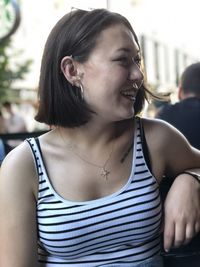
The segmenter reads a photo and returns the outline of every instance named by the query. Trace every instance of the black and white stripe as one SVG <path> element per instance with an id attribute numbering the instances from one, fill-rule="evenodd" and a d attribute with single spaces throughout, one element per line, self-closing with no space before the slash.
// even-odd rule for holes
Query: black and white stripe
<path id="1" fill-rule="evenodd" d="M 76 202 L 65 200 L 55 192 L 48 177 L 42 158 L 42 156 L 34 138 L 28 140 L 35 158 L 39 179 L 39 190 L 37 208 L 39 259 L 40 266 L 46 267 L 67 266 L 85 267 L 100 266 L 131 266 L 135 263 L 138 263 L 160 253 L 160 243 L 159 230 L 161 222 L 162 210 L 159 189 L 156 179 L 152 175 L 148 168 L 144 158 L 141 140 L 139 123 L 137 123 L 137 128 L 134 133 L 136 137 L 134 141 L 132 172 L 126 184 L 118 192 L 100 199 L 83 202 Z"/>

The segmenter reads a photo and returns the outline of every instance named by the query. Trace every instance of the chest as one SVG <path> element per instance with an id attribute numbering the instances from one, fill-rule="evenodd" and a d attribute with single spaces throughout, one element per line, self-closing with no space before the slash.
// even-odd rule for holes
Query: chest
<path id="1" fill-rule="evenodd" d="M 100 249 L 106 251 L 117 244 L 124 244 L 132 246 L 142 243 L 156 235 L 160 226 L 161 216 L 161 207 L 158 186 L 154 177 L 152 177 L 148 171 L 142 170 L 140 165 L 132 173 L 125 185 L 116 192 L 110 195 L 96 200 L 81 202 L 66 201 L 55 194 L 54 190 L 46 185 L 45 177 L 41 178 L 44 182 L 40 184 L 39 197 L 37 208 L 38 228 L 39 238 L 46 250 L 53 254 L 62 254 L 65 258 L 76 257 L 78 251 L 78 256 L 84 256 L 87 249 L 91 252 L 91 247 L 97 251 Z M 103 244 L 102 248 L 100 244 Z"/>
<path id="2" fill-rule="evenodd" d="M 92 161 L 88 162 L 76 157 L 77 156 L 72 155 L 66 159 L 60 160 L 53 159 L 49 160 L 47 164 L 48 174 L 50 180 L 55 191 L 59 193 L 64 199 L 75 201 L 84 201 L 96 199 L 109 195 L 115 192 L 124 186 L 127 182 L 129 178 L 134 167 L 132 163 L 133 161 L 133 152 L 131 151 L 124 162 L 121 164 L 119 157 L 114 155 L 110 161 L 104 166 L 95 164 Z"/>

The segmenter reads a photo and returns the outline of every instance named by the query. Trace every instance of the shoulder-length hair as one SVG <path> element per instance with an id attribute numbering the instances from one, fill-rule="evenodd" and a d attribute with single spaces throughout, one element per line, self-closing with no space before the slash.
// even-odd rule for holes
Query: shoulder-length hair
<path id="1" fill-rule="evenodd" d="M 86 61 L 96 44 L 97 38 L 102 31 L 108 27 L 115 24 L 123 24 L 132 32 L 139 47 L 138 39 L 129 21 L 123 16 L 117 13 L 111 12 L 105 9 L 96 9 L 91 11 L 77 10 L 71 12 L 62 17 L 54 27 L 50 33 L 45 46 L 42 59 L 41 66 L 38 95 L 39 97 L 39 105 L 38 112 L 35 118 L 38 121 L 51 125 L 67 127 L 74 127 L 82 125 L 89 121 L 93 112 L 87 104 L 82 99 L 80 95 L 80 89 L 70 84 L 61 71 L 60 64 L 63 57 L 72 55 L 75 60 L 82 63 Z M 134 106 L 136 114 L 140 113 L 147 98 L 147 92 L 151 94 L 143 83 L 138 93 Z"/>

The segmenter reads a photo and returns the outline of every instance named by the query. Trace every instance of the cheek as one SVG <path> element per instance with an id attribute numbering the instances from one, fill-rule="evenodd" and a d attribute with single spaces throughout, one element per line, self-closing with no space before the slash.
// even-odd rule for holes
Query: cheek
<path id="1" fill-rule="evenodd" d="M 112 96 L 113 94 L 114 93 L 120 91 L 123 87 L 124 85 L 127 81 L 128 76 L 128 72 L 127 70 L 117 66 L 102 64 L 97 65 L 99 66 L 94 66 L 85 73 L 83 83 L 86 92 L 85 93 L 89 96 L 93 95 L 92 96 L 99 99 L 99 98 L 103 99 L 104 95 L 108 96 Z"/>
<path id="2" fill-rule="evenodd" d="M 97 81 L 100 82 L 104 80 L 105 79 L 104 76 L 106 76 L 107 72 L 106 68 L 100 65 L 92 65 L 91 67 L 87 69 L 87 70 L 84 74 L 84 83 L 91 86 L 91 85 L 96 86 L 97 84 L 98 86 Z"/>
<path id="3" fill-rule="evenodd" d="M 109 81 L 110 82 L 114 84 L 118 84 L 118 85 L 122 83 L 125 83 L 127 81 L 129 73 L 127 69 L 120 66 L 118 66 L 115 64 L 108 66 L 110 67 L 106 69 L 105 70 L 104 72 L 105 76 Z"/>

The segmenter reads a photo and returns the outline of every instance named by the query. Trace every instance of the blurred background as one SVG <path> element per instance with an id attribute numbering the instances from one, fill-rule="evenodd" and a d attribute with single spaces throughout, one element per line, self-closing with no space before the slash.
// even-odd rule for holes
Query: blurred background
<path id="1" fill-rule="evenodd" d="M 144 59 L 148 82 L 152 89 L 156 92 L 171 93 L 171 101 L 176 101 L 176 92 L 179 78 L 181 73 L 186 66 L 200 60 L 200 37 L 198 33 L 200 22 L 199 12 L 200 8 L 200 2 L 196 0 L 124 0 L 122 1 L 110 0 L 36 0 L 32 1 L 22 0 L 0 0 L 0 103 L 2 112 L 7 116 L 7 112 L 2 105 L 5 101 L 11 102 L 14 110 L 25 120 L 26 128 L 28 132 L 46 129 L 46 126 L 38 123 L 34 121 L 34 117 L 37 106 L 37 90 L 42 53 L 46 39 L 51 29 L 60 17 L 73 8 L 89 9 L 94 8 L 104 8 L 121 13 L 128 18 L 139 37 Z M 154 108 L 148 106 L 146 110 L 146 115 L 153 116 Z"/>

